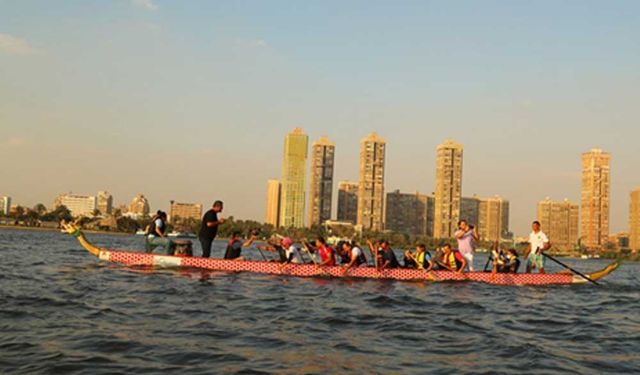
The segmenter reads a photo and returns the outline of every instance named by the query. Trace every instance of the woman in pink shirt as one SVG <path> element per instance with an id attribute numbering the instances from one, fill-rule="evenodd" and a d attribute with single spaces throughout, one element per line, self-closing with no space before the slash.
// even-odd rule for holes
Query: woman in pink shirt
<path id="1" fill-rule="evenodd" d="M 458 231 L 455 232 L 455 236 L 458 242 L 458 250 L 466 260 L 469 267 L 469 269 L 472 273 L 474 270 L 473 265 L 473 261 L 475 249 L 475 241 L 479 241 L 479 236 L 477 230 L 475 226 L 469 226 L 465 219 L 458 222 Z"/>

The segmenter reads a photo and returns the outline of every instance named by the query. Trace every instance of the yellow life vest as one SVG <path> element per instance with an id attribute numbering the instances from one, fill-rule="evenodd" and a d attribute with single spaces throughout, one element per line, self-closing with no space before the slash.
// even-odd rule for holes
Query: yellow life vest
<path id="1" fill-rule="evenodd" d="M 425 252 L 421 252 L 423 253 L 417 253 L 415 258 L 417 267 L 419 269 L 424 269 L 425 264 Z"/>
<path id="2" fill-rule="evenodd" d="M 452 251 L 449 255 L 447 260 L 446 260 L 450 268 L 455 271 L 459 268 L 458 267 L 456 260 L 455 253 Z"/>

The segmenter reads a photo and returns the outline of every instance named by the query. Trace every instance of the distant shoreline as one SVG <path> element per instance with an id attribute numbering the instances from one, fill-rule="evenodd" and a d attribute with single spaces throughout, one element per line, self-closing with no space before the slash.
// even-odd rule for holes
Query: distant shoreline
<path id="1" fill-rule="evenodd" d="M 29 231 L 42 232 L 58 232 L 62 233 L 59 228 L 34 227 L 20 226 L 4 225 L 0 225 L 0 229 L 9 229 Z M 82 229 L 84 233 L 97 234 L 109 234 L 121 236 L 134 235 L 134 233 L 120 232 L 106 231 L 86 230 Z"/>

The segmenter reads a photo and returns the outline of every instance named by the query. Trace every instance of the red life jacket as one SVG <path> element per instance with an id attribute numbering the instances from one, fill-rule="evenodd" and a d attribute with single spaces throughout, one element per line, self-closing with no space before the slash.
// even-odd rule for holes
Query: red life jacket
<path id="1" fill-rule="evenodd" d="M 330 266 L 334 266 L 335 264 L 335 260 L 334 256 L 333 251 L 330 247 L 324 245 L 320 247 L 319 246 L 318 251 L 320 255 L 322 263 L 324 263 L 328 260 L 330 259 L 330 260 L 326 265 Z"/>

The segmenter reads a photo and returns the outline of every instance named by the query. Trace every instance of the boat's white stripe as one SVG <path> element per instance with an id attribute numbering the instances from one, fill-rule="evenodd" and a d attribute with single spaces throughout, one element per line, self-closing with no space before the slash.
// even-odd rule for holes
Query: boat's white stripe
<path id="1" fill-rule="evenodd" d="M 164 267 L 178 267 L 181 265 L 182 257 L 166 256 L 156 255 L 158 256 L 154 256 L 154 264 L 155 266 Z"/>

